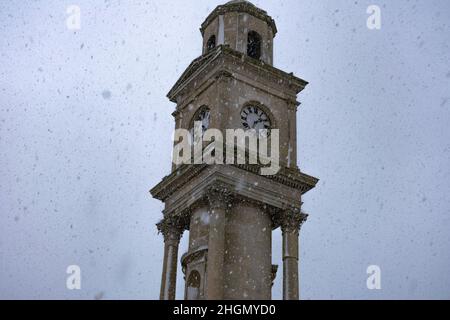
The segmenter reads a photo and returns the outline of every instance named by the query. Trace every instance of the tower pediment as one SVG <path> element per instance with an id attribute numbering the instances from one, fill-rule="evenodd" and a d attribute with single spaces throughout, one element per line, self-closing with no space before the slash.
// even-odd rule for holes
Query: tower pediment
<path id="1" fill-rule="evenodd" d="M 277 92 L 289 91 L 293 98 L 307 86 L 308 82 L 300 78 L 260 61 L 248 57 L 242 53 L 232 49 L 226 45 L 220 45 L 212 51 L 194 60 L 187 68 L 169 92 L 167 96 L 172 102 L 179 103 L 178 96 L 182 90 L 188 88 L 191 93 L 196 89 L 189 87 L 189 84 L 195 83 L 195 87 L 201 86 L 203 82 L 212 79 L 210 73 L 213 69 L 215 73 L 228 72 L 233 77 L 238 77 L 238 75 L 248 75 L 251 71 L 256 76 L 252 77 L 256 82 L 258 78 L 262 84 L 270 86 Z"/>

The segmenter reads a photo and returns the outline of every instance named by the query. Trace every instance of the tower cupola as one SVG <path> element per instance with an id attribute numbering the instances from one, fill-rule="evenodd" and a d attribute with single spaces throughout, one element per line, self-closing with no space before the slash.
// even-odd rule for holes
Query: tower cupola
<path id="1" fill-rule="evenodd" d="M 234 0 L 222 5 L 218 6 L 206 19 L 203 23 L 200 30 L 203 36 L 203 54 L 207 53 L 218 45 L 227 45 L 232 49 L 248 55 L 253 58 L 264 62 L 273 66 L 273 40 L 277 32 L 275 21 L 263 10 L 257 7 L 248 1 L 242 0 Z"/>

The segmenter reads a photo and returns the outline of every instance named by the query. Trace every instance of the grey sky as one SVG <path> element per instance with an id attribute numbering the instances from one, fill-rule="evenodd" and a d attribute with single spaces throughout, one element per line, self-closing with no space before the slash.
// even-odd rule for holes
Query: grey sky
<path id="1" fill-rule="evenodd" d="M 0 298 L 116 298 L 158 299 L 164 245 L 154 225 L 161 217 L 162 204 L 150 197 L 147 191 L 170 171 L 173 106 L 164 96 L 191 61 L 201 54 L 201 36 L 198 28 L 210 11 L 225 1 L 85 1 L 1 1 L 0 10 Z M 275 18 L 279 31 L 275 44 L 275 66 L 307 80 L 311 85 L 299 96 L 302 106 L 298 114 L 299 164 L 302 170 L 322 179 L 316 189 L 306 196 L 304 208 L 311 215 L 301 232 L 301 290 L 304 299 L 397 298 L 450 298 L 450 61 L 450 1 L 436 1 L 262 0 L 253 2 Z M 82 291 L 68 291 L 65 286 L 67 265 L 78 264 L 82 270 Z M 380 265 L 382 272 L 382 291 L 371 291 L 366 288 L 366 269 L 371 264 Z M 372 4 L 380 5 L 382 12 L 382 28 L 378 32 L 366 28 L 366 8 Z M 75 3 L 81 7 L 81 29 L 75 33 L 66 28 L 66 7 Z M 281 264 L 281 238 L 276 231 L 273 244 L 274 263 Z M 281 269 L 274 288 L 274 298 L 281 298 Z M 178 297 L 182 298 L 182 275 L 179 271 Z M 179 253 L 186 251 L 186 233 Z"/>

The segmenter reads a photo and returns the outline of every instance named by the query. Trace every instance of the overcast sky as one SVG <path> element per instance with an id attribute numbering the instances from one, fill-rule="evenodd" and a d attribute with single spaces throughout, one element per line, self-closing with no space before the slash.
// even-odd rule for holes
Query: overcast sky
<path id="1" fill-rule="evenodd" d="M 163 242 L 154 225 L 161 217 L 162 204 L 148 195 L 148 190 L 170 172 L 174 106 L 165 95 L 191 61 L 201 54 L 200 23 L 223 0 L 169 1 L 21 1 L 3 0 L 0 7 L 0 298 L 125 299 L 158 299 L 162 266 Z M 268 12 L 276 21 L 279 31 L 275 43 L 275 66 L 309 81 L 311 85 L 299 96 L 302 106 L 298 114 L 299 165 L 303 171 L 322 179 L 317 187 L 304 197 L 304 210 L 311 215 L 301 232 L 301 290 L 303 299 L 450 298 L 450 1 L 262 0 L 253 2 Z M 66 290 L 66 267 L 75 264 L 82 269 L 82 290 Z M 81 30 L 74 32 L 66 27 L 66 9 L 71 3 L 81 7 Z M 379 265 L 382 272 L 382 290 L 368 290 L 366 269 L 369 265 Z M 366 7 L 377 4 L 382 12 L 382 30 L 368 30 Z M 273 263 L 281 265 L 281 240 L 279 232 L 274 232 Z M 273 290 L 273 298 L 281 298 L 281 268 Z M 183 298 L 183 280 L 179 271 L 177 298 Z M 180 248 L 180 255 L 187 251 L 186 233 Z"/>

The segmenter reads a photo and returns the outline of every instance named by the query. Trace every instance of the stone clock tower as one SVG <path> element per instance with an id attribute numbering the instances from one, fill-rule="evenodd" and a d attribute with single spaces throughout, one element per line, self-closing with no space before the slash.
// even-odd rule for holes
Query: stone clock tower
<path id="1" fill-rule="evenodd" d="M 270 300 L 273 282 L 276 277 L 278 266 L 272 264 L 272 231 L 280 227 L 283 235 L 283 298 L 287 300 L 299 300 L 299 282 L 298 271 L 299 249 L 298 237 L 301 225 L 306 221 L 307 215 L 301 211 L 302 195 L 315 187 L 318 180 L 301 172 L 297 166 L 297 120 L 296 116 L 298 105 L 297 96 L 307 85 L 306 81 L 273 67 L 273 40 L 277 32 L 274 20 L 265 12 L 247 1 L 234 0 L 219 6 L 207 17 L 200 29 L 203 37 L 203 54 L 192 62 L 170 91 L 167 97 L 177 105 L 174 115 L 176 129 L 192 130 L 195 121 L 202 121 L 203 129 L 214 128 L 223 131 L 227 129 L 279 129 L 280 146 L 279 151 L 280 171 L 274 176 L 262 176 L 259 171 L 260 165 L 241 164 L 225 165 L 187 164 L 172 167 L 172 173 L 151 190 L 153 197 L 165 203 L 163 218 L 157 227 L 164 237 L 164 257 L 160 299 L 175 299 L 176 278 L 178 262 L 178 245 L 183 232 L 189 230 L 189 249 L 181 257 L 181 265 L 185 278 L 185 299 L 231 300 L 235 299 Z"/>

